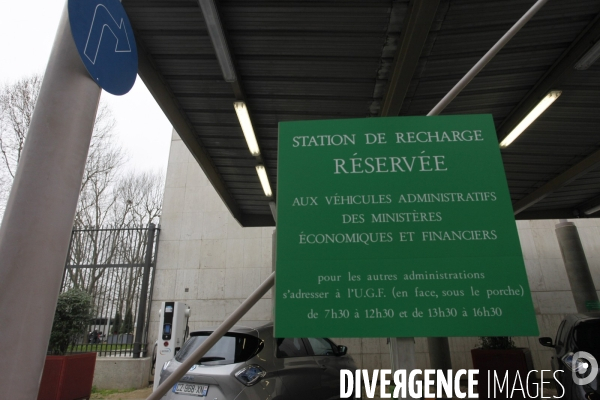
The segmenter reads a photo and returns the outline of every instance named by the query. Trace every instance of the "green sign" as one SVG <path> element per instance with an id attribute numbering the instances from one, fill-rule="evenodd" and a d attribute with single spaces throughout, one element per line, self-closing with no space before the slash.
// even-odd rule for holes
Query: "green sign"
<path id="1" fill-rule="evenodd" d="M 347 337 L 496 336 L 539 335 L 493 120 L 490 115 L 463 115 L 459 116 L 377 118 L 279 123 L 279 134 L 277 259 L 275 329 L 276 337 Z"/>
<path id="2" fill-rule="evenodd" d="M 599 310 L 600 310 L 600 302 L 596 301 L 587 301 L 586 304 L 586 309 L 590 311 Z"/>

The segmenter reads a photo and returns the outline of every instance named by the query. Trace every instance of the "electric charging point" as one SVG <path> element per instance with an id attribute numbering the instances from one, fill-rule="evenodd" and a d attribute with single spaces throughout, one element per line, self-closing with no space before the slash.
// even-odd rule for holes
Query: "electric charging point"
<path id="1" fill-rule="evenodd" d="M 153 387 L 154 391 L 158 386 L 162 369 L 165 363 L 173 358 L 179 350 L 186 339 L 187 331 L 187 323 L 189 319 L 190 309 L 188 305 L 182 302 L 171 302 L 167 301 L 162 303 L 160 311 L 158 337 L 155 366 L 154 383 Z"/>

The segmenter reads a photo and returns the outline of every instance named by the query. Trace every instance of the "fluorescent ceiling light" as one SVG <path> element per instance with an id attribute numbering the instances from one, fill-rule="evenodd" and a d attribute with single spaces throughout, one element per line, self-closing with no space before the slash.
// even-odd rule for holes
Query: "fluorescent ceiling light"
<path id="1" fill-rule="evenodd" d="M 574 69 L 579 70 L 585 70 L 589 68 L 600 56 L 600 41 L 596 42 L 592 48 L 588 50 L 574 66 Z"/>
<path id="2" fill-rule="evenodd" d="M 237 116 L 245 137 L 248 147 L 250 151 L 253 156 L 260 156 L 260 151 L 249 115 L 248 110 L 244 102 L 234 102 L 234 106 Z"/>
<path id="3" fill-rule="evenodd" d="M 585 216 L 586 215 L 590 215 L 596 213 L 598 211 L 600 211 L 600 204 L 597 205 L 592 207 L 584 211 Z"/>
<path id="4" fill-rule="evenodd" d="M 235 71 L 222 26 L 214 0 L 198 0 L 200 5 L 215 52 L 222 71 L 225 82 L 236 82 L 236 76 Z"/>
<path id="5" fill-rule="evenodd" d="M 259 178 L 260 181 L 264 192 L 267 197 L 272 197 L 272 191 L 269 182 L 267 174 L 264 166 L 262 165 L 257 165 L 256 168 Z"/>
<path id="6" fill-rule="evenodd" d="M 510 132 L 500 144 L 500 148 L 505 148 L 509 145 L 526 129 L 561 95 L 562 91 L 551 91 L 546 95 L 526 117 Z"/>

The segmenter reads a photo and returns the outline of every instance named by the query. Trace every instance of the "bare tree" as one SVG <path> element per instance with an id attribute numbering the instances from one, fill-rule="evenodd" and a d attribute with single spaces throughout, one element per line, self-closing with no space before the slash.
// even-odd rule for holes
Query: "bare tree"
<path id="1" fill-rule="evenodd" d="M 0 90 L 0 216 L 3 214 L 8 196 L 22 153 L 23 148 L 41 86 L 42 77 L 38 75 L 33 75 L 21 79 L 14 83 L 4 85 Z M 80 200 L 78 209 L 90 206 L 90 196 L 95 197 L 89 192 L 102 193 L 110 190 L 111 185 L 115 182 L 118 170 L 125 160 L 125 155 L 122 149 L 115 145 L 112 135 L 116 122 L 107 106 L 101 102 L 97 113 L 89 151 L 82 182 Z M 104 222 L 101 211 L 109 210 L 111 203 L 106 201 L 94 205 L 101 214 L 93 221 L 87 221 L 90 225 L 101 226 Z"/>
<path id="2" fill-rule="evenodd" d="M 162 173 L 152 172 L 136 173 L 132 172 L 122 177 L 117 184 L 116 190 L 119 200 L 119 207 L 115 208 L 117 215 L 116 219 L 122 220 L 122 226 L 130 228 L 149 226 L 150 223 L 157 223 L 162 209 L 162 198 L 164 177 Z M 118 308 L 125 311 L 125 315 L 131 312 L 135 299 L 138 295 L 141 287 L 142 268 L 128 270 L 125 274 L 120 275 L 115 284 L 119 284 L 121 296 L 118 300 Z M 133 240 L 131 246 L 122 246 L 121 257 L 129 264 L 143 264 L 144 260 L 148 230 L 141 240 Z"/>
<path id="3" fill-rule="evenodd" d="M 144 229 L 152 222 L 157 222 L 161 211 L 164 179 L 162 173 L 142 172 L 121 173 L 121 168 L 126 158 L 124 152 L 115 142 L 113 136 L 115 121 L 106 105 L 101 103 L 97 114 L 85 168 L 74 224 L 74 232 L 67 264 L 89 267 L 67 268 L 66 287 L 77 287 L 85 290 L 97 299 L 111 296 L 116 305 L 108 314 L 112 318 L 117 311 L 122 315 L 130 313 L 141 286 L 141 268 L 118 269 L 106 267 L 110 265 L 140 265 L 144 263 L 148 230 Z M 43 78 L 35 75 L 0 88 L 0 217 L 3 213 L 8 195 L 21 155 Z M 106 272 L 111 269 L 117 271 L 111 275 Z"/>
<path id="4" fill-rule="evenodd" d="M 37 74 L 30 77 L 21 79 L 14 84 L 5 86 L 0 93 L 0 112 L 2 133 L 0 136 L 0 150 L 2 157 L 2 165 L 5 172 L 12 178 L 14 178 L 17 166 L 21 156 L 25 139 L 31 120 L 36 101 L 40 90 L 42 79 Z"/>
<path id="5" fill-rule="evenodd" d="M 5 85 L 0 92 L 0 154 L 1 158 L 0 165 L 0 216 L 3 212 L 22 152 L 27 132 L 41 85 L 41 77 L 37 75 L 22 79 L 11 85 Z"/>
<path id="6" fill-rule="evenodd" d="M 145 229 L 149 224 L 158 222 L 162 206 L 163 183 L 164 179 L 162 173 L 142 173 L 130 172 L 118 178 L 110 190 L 102 191 L 101 186 L 92 181 L 87 189 L 82 192 L 82 199 L 77 214 L 77 219 L 82 228 L 89 226 L 85 221 L 94 221 L 100 216 L 104 222 L 111 222 L 103 226 L 117 229 L 104 230 L 88 229 L 74 231 L 69 264 L 80 265 L 94 265 L 94 268 L 67 268 L 68 284 L 84 289 L 96 299 L 98 310 L 111 318 L 125 316 L 123 327 L 118 329 L 120 333 L 131 333 L 126 327 L 132 324 L 125 323 L 136 313 L 141 287 L 149 230 Z M 110 204 L 109 209 L 103 209 L 100 204 Z M 115 268 L 114 265 L 129 265 L 130 267 Z"/>
<path id="7" fill-rule="evenodd" d="M 107 106 L 102 102 L 98 109 L 82 182 L 78 206 L 74 224 L 75 228 L 119 228 L 136 226 L 145 227 L 151 222 L 156 222 L 161 210 L 163 184 L 162 173 L 141 172 L 143 173 L 130 172 L 122 176 L 120 168 L 126 160 L 126 154 L 114 141 L 113 133 L 116 122 Z M 19 162 L 43 78 L 36 74 L 0 88 L 0 196 L 7 197 Z M 5 201 L 1 203 L 0 210 L 4 209 Z"/>
<path id="8" fill-rule="evenodd" d="M 122 226 L 132 227 L 147 226 L 151 223 L 157 223 L 162 209 L 162 196 L 164 189 L 164 175 L 160 172 L 130 172 L 122 177 L 118 182 L 116 189 L 116 194 L 121 200 L 120 207 L 116 208 L 118 217 L 122 222 Z"/>
<path id="9" fill-rule="evenodd" d="M 158 172 L 129 172 L 117 178 L 112 185 L 106 187 L 106 175 L 98 174 L 102 179 L 92 178 L 81 193 L 74 227 L 78 229 L 73 236 L 69 264 L 80 265 L 108 265 L 112 264 L 129 265 L 143 265 L 146 250 L 147 232 L 141 228 L 146 228 L 149 224 L 157 222 L 162 208 L 163 174 Z M 67 272 L 73 282 L 85 282 L 85 286 L 89 293 L 102 289 L 97 285 L 106 271 L 106 268 L 95 268 L 91 274 L 81 269 L 71 269 Z M 137 293 L 132 288 L 139 283 L 140 274 L 132 269 L 125 275 L 120 275 L 112 280 L 112 285 L 122 285 L 126 294 L 123 298 L 125 302 Z M 117 229 L 119 231 L 104 232 L 93 229 L 97 227 Z M 102 290 L 113 289 L 106 287 Z M 84 280 L 83 274 L 87 274 Z"/>

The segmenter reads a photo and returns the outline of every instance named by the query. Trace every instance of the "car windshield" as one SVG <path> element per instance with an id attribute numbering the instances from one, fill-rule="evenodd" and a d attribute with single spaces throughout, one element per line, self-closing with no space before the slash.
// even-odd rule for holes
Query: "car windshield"
<path id="1" fill-rule="evenodd" d="M 236 333 L 227 333 L 200 359 L 196 361 L 196 365 L 223 365 L 247 361 L 261 351 L 263 347 L 263 341 L 255 336 Z M 184 361 L 201 345 L 212 332 L 199 332 L 193 334 L 177 354 L 175 358 L 178 362 Z"/>
<path id="2" fill-rule="evenodd" d="M 600 358 L 600 320 L 584 321 L 577 326 L 574 335 L 578 350 L 587 352 L 591 354 L 596 358 Z"/>

